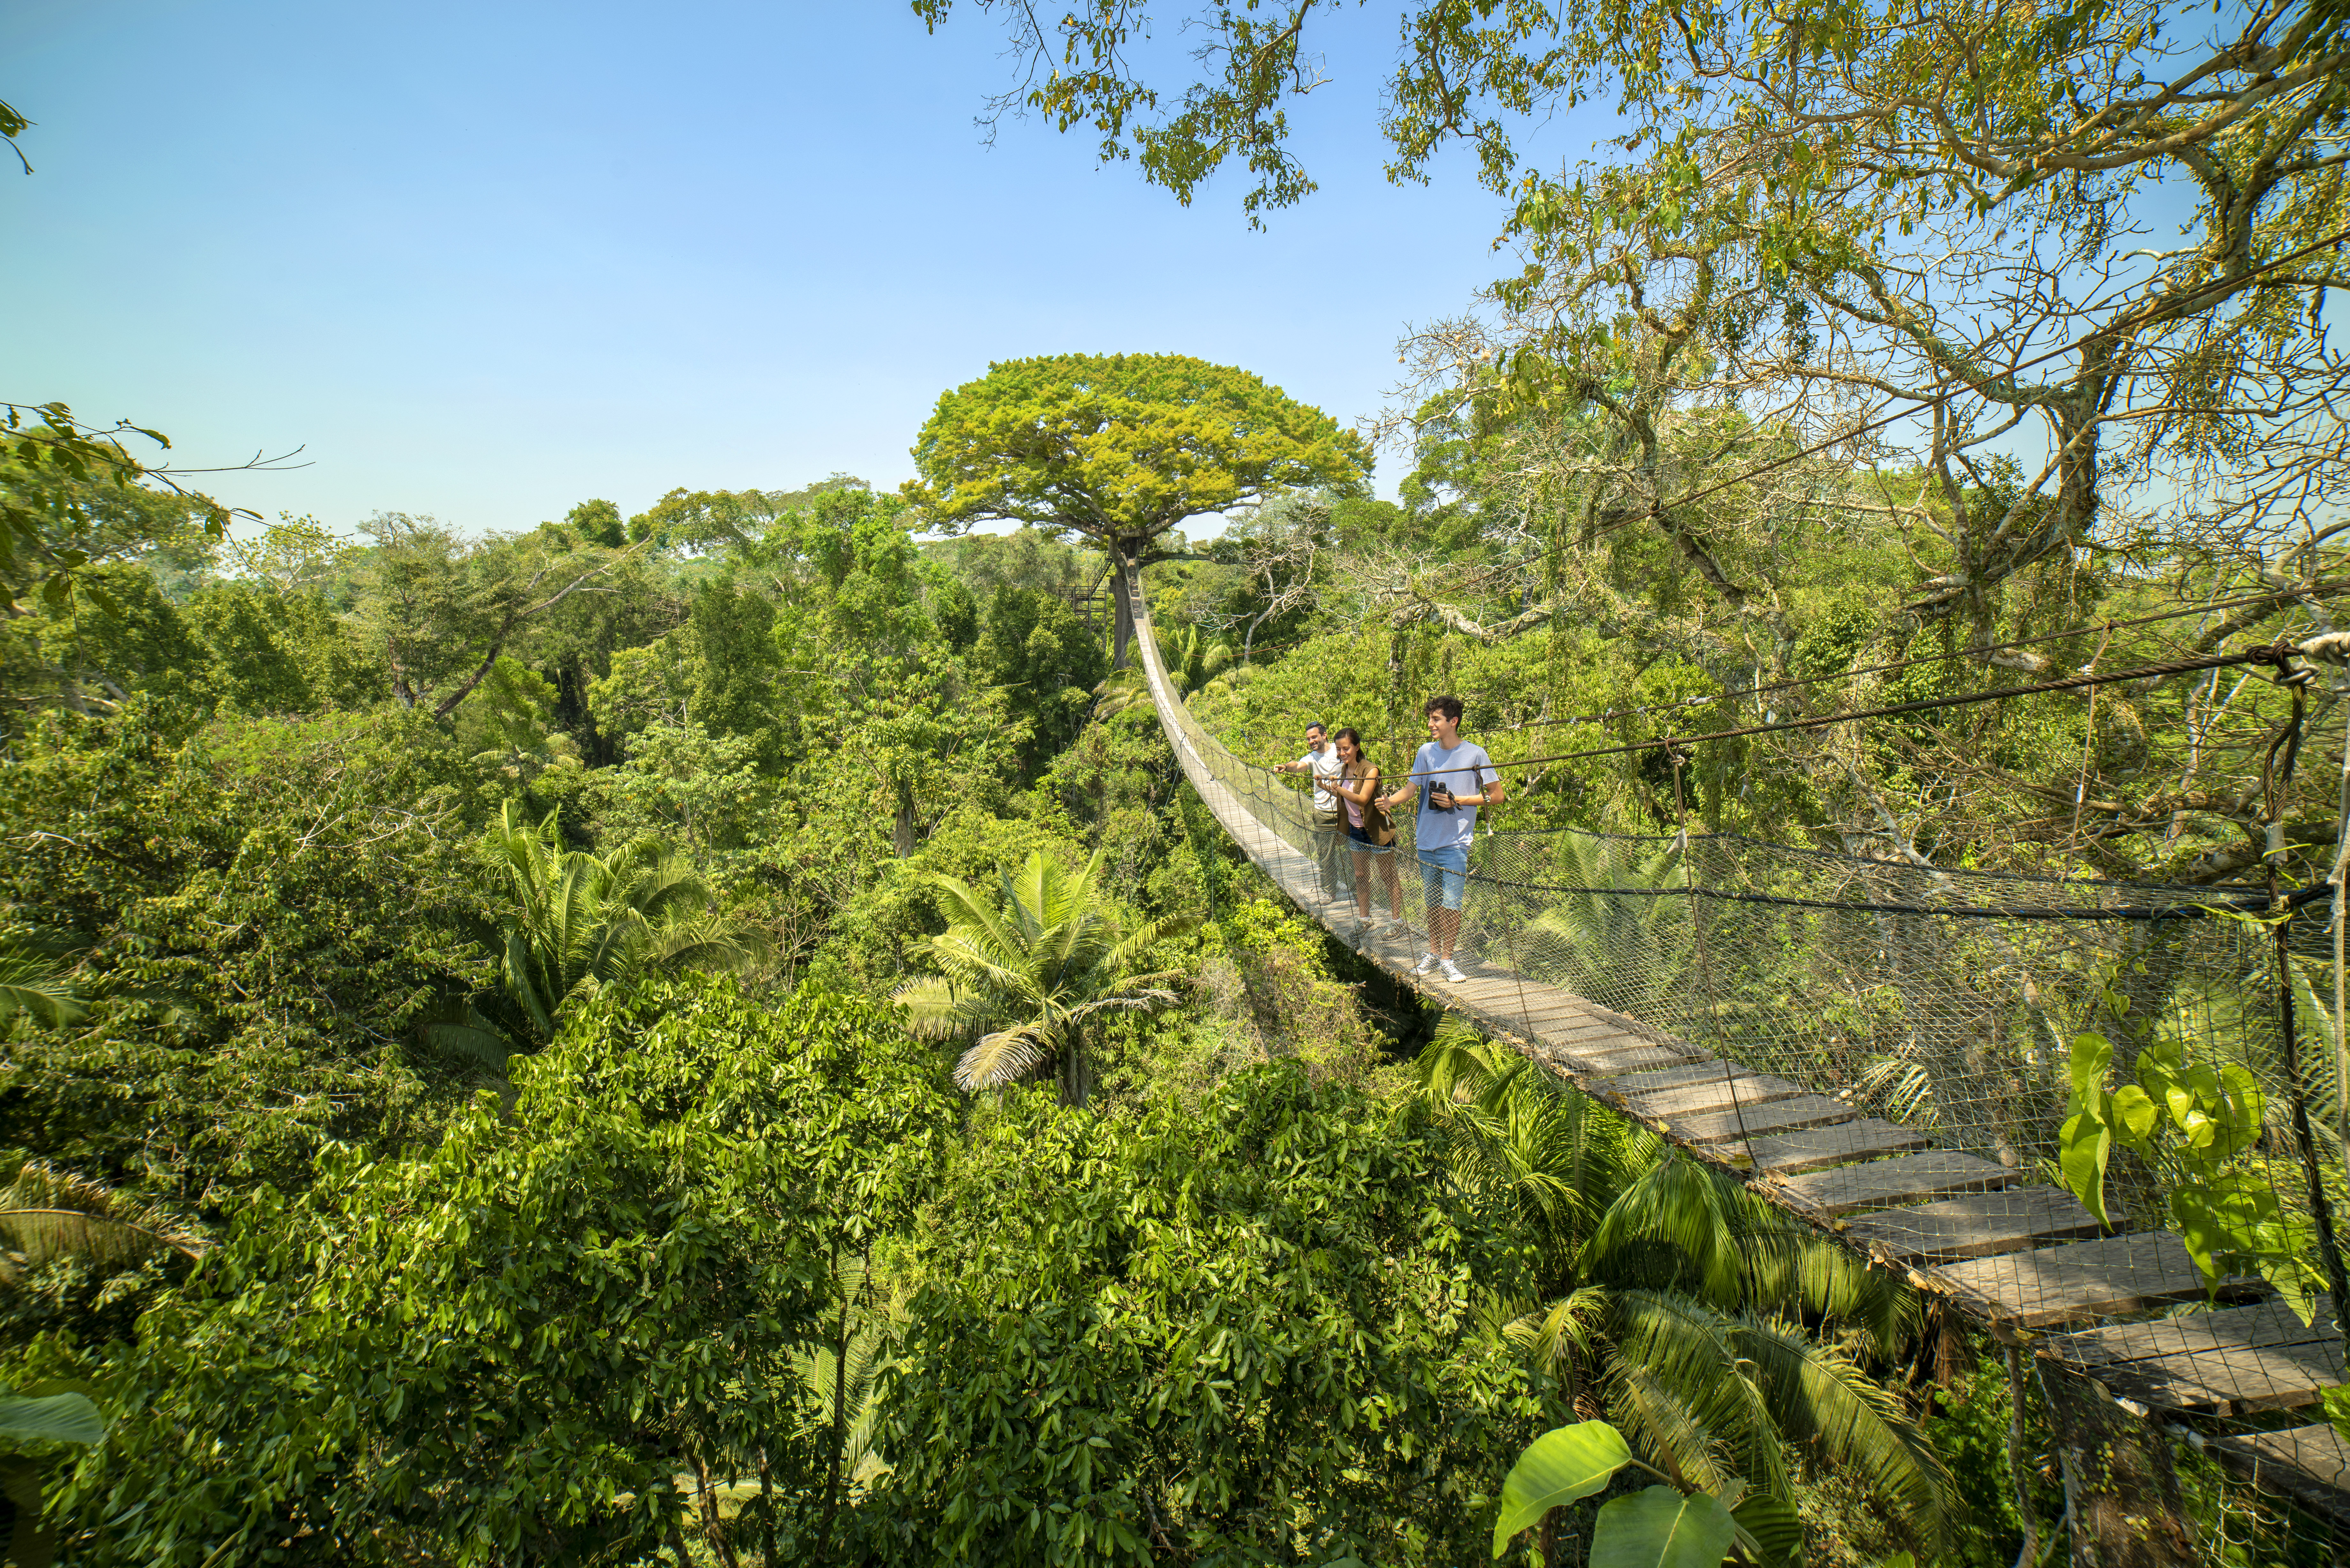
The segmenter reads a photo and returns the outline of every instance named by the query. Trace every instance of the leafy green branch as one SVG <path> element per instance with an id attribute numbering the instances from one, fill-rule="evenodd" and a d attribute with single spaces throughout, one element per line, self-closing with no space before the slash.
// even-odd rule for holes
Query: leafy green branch
<path id="1" fill-rule="evenodd" d="M 2308 1260 L 2314 1234 L 2306 1220 L 2285 1211 L 2263 1167 L 2245 1158 L 2257 1145 L 2265 1125 L 2266 1095 L 2251 1071 L 2241 1064 L 2191 1061 L 2182 1040 L 2155 1035 L 2142 1043 L 2131 1068 L 2137 1082 L 2108 1089 L 2115 1045 L 2105 1034 L 2084 1031 L 2072 1043 L 2068 1065 L 2072 1089 L 2059 1136 L 2058 1165 L 2064 1183 L 2101 1223 L 2113 1224 L 2104 1188 L 2116 1145 L 2137 1154 L 2157 1177 L 2175 1231 L 2210 1290 L 2226 1275 L 2251 1271 L 2263 1275 L 2308 1321 L 2319 1276 Z M 2108 1002 L 2120 1016 L 2125 999 L 2108 996 Z"/>

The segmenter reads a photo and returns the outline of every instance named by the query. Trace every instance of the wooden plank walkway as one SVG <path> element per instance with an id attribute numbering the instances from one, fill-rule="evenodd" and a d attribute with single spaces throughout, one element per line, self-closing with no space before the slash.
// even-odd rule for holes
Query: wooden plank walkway
<path id="1" fill-rule="evenodd" d="M 2227 1282 L 2220 1301 L 2256 1303 L 2115 1324 L 2206 1300 L 2205 1283 L 2177 1239 L 2165 1231 L 2108 1235 L 2069 1193 L 1967 1152 L 1931 1149 L 1926 1137 L 1785 1078 L 1755 1072 L 1569 992 L 1480 963 L 1460 984 L 1414 972 L 1419 933 L 1322 898 L 1317 867 L 1220 780 L 1166 679 L 1147 619 L 1138 605 L 1138 647 L 1161 722 L 1193 786 L 1224 830 L 1284 893 L 1363 958 L 1446 1008 L 1469 1016 L 1578 1089 L 1658 1131 L 1691 1155 L 1744 1177 L 1752 1192 L 1837 1235 L 1863 1255 L 1939 1295 L 1996 1336 L 2090 1375 L 2131 1407 L 2151 1415 L 2230 1416 L 2304 1407 L 2345 1378 L 2343 1348 L 2329 1305 L 2306 1325 L 2256 1282 Z M 2323 1425 L 2213 1439 L 2206 1447 L 2246 1477 L 2350 1523 L 2350 1449 Z"/>

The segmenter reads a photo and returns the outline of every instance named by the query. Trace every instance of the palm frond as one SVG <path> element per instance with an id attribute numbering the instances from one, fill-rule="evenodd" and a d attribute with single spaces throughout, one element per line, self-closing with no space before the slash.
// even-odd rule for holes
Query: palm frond
<path id="1" fill-rule="evenodd" d="M 1609 1414 L 1633 1448 L 1648 1456 L 1649 1462 L 1689 1485 L 1710 1491 L 1723 1491 L 1732 1481 L 1744 1480 L 1731 1468 L 1722 1445 L 1688 1398 L 1644 1367 L 1621 1366 L 1609 1380 Z"/>
<path id="2" fill-rule="evenodd" d="M 989 908 L 969 887 L 950 877 L 933 877 L 951 919 L 948 930 L 931 939 L 931 950 L 953 992 L 990 1016 L 1015 1016 L 1021 1023 L 984 1038 L 966 1052 L 954 1075 L 965 1089 L 1000 1085 L 1031 1071 L 1054 1050 L 1065 1051 L 1069 1070 L 1064 1094 L 1082 1102 L 1087 1021 L 1101 1013 L 1165 1005 L 1176 1000 L 1170 991 L 1150 984 L 1163 975 L 1126 976 L 1123 964 L 1105 961 L 1119 951 L 1118 924 L 1095 888 L 1101 856 L 1074 874 L 1040 851 L 1001 877 L 1002 908 Z"/>
<path id="3" fill-rule="evenodd" d="M 1033 1024 L 1024 1023 L 984 1035 L 960 1058 L 952 1075 L 957 1086 L 968 1092 L 1003 1086 L 1032 1072 L 1045 1060 L 1052 1043 L 1043 1030 Z"/>
<path id="4" fill-rule="evenodd" d="M 1908 1054 L 1895 1054 L 1872 1060 L 1859 1071 L 1854 1090 L 1878 1116 L 1921 1128 L 1931 1128 L 1941 1125 L 1931 1071 L 1926 1063 Z"/>
<path id="5" fill-rule="evenodd" d="M 556 1032 L 555 1014 L 565 992 L 553 991 L 548 982 L 559 977 L 544 973 L 536 953 L 525 932 L 517 929 L 507 932 L 504 963 L 508 995 L 520 1006 L 543 1041 L 552 1039 Z"/>
<path id="6" fill-rule="evenodd" d="M 6 1234 L 13 1248 L 35 1265 L 71 1256 L 100 1268 L 128 1268 L 167 1250 L 192 1259 L 201 1257 L 210 1243 L 200 1230 L 184 1220 L 41 1161 L 27 1161 L 0 1197 L 0 1234 Z"/>
<path id="7" fill-rule="evenodd" d="M 710 886 L 681 856 L 666 852 L 630 871 L 619 867 L 610 867 L 614 884 L 609 898 L 637 911 L 656 926 L 671 919 L 702 914 L 716 901 Z"/>
<path id="8" fill-rule="evenodd" d="M 1173 1004 L 1180 999 L 1174 992 L 1163 989 L 1143 988 L 1090 1001 L 1062 1010 L 1060 1016 L 1066 1022 L 1076 1022 L 1103 1012 L 1128 1011 L 1145 1011 Z"/>
<path id="9" fill-rule="evenodd" d="M 1638 1249 L 1669 1260 L 1669 1277 L 1687 1283 L 1717 1306 L 1734 1309 L 1744 1296 L 1745 1265 L 1739 1222 L 1742 1190 L 1708 1168 L 1673 1152 L 1621 1191 L 1602 1217 L 1587 1246 L 1594 1271 Z M 1636 1268 L 1635 1276 L 1654 1271 Z"/>
<path id="10" fill-rule="evenodd" d="M 445 1055 L 484 1066 L 503 1076 L 512 1055 L 526 1049 L 525 1044 L 516 1041 L 494 1022 L 470 1006 L 462 1006 L 444 1016 L 428 1020 L 420 1026 L 419 1034 L 425 1044 Z"/>
<path id="11" fill-rule="evenodd" d="M 1576 1353 L 1588 1356 L 1594 1348 L 1596 1330 L 1612 1313 L 1611 1294 L 1605 1287 L 1585 1286 L 1568 1294 L 1541 1315 L 1529 1314 L 1510 1324 L 1503 1332 L 1510 1341 L 1530 1355 L 1544 1368 L 1555 1371 Z"/>
<path id="12" fill-rule="evenodd" d="M 1840 1352 L 1812 1340 L 1792 1326 L 1750 1317 L 1741 1324 L 1735 1336 L 1741 1355 L 1753 1369 L 1785 1438 L 1812 1447 L 1819 1459 L 1848 1471 L 1881 1498 L 1898 1505 L 1912 1537 L 1937 1553 L 1948 1543 L 1955 1497 L 1952 1480 L 1926 1437 L 1906 1415 L 1897 1396 L 1871 1380 Z"/>
<path id="13" fill-rule="evenodd" d="M 972 1033 L 985 1018 L 985 1010 L 978 998 L 957 991 L 951 982 L 941 977 L 919 977 L 901 985 L 891 998 L 904 1012 L 906 1029 L 914 1038 L 936 1041 L 955 1039 Z"/>
<path id="14" fill-rule="evenodd" d="M 84 1019 L 87 1011 L 59 965 L 48 958 L 0 947 L 0 1029 L 22 1013 L 50 1028 L 61 1028 Z"/>
<path id="15" fill-rule="evenodd" d="M 1923 1314 L 1916 1291 L 1804 1224 L 1754 1199 L 1755 1221 L 1747 1228 L 1742 1245 L 1749 1271 L 1748 1300 L 1795 1309 L 1820 1319 L 1824 1326 L 1855 1334 L 1863 1354 L 1884 1357 L 1918 1332 Z"/>
<path id="16" fill-rule="evenodd" d="M 1747 1321 L 1677 1291 L 1631 1290 L 1614 1294 L 1615 1366 L 1623 1376 L 1639 1379 L 1648 1401 L 1672 1400 L 1702 1432 L 1709 1445 L 1719 1445 L 1745 1480 L 1778 1497 L 1791 1495 L 1775 1408 L 1749 1374 L 1741 1336 Z M 1684 1464 L 1702 1462 L 1699 1455 L 1673 1450 Z"/>
<path id="17" fill-rule="evenodd" d="M 1034 947 L 1051 922 L 1046 909 L 1052 891 L 1061 879 L 1058 863 L 1040 852 L 1033 854 L 1017 870 L 1002 873 L 999 883 L 1004 918 L 1019 931 L 1023 946 Z"/>
<path id="18" fill-rule="evenodd" d="M 1485 1037 L 1463 1016 L 1448 1012 L 1414 1064 L 1432 1108 L 1441 1111 L 1457 1102 L 1474 1100 L 1482 1096 L 1496 1079 L 1508 1074 L 1521 1058 Z"/>
<path id="19" fill-rule="evenodd" d="M 650 929 L 643 961 L 668 971 L 742 970 L 764 957 L 772 950 L 764 933 L 754 926 L 708 914 L 674 911 Z"/>
<path id="20" fill-rule="evenodd" d="M 943 874 L 932 877 L 931 883 L 944 894 L 951 932 L 961 929 L 984 934 L 970 939 L 974 947 L 1002 954 L 1026 954 L 1030 946 L 1030 938 L 1023 929 L 960 879 Z"/>
<path id="21" fill-rule="evenodd" d="M 1202 922 L 1195 917 L 1179 916 L 1150 921 L 1108 946 L 1098 961 L 1098 967 L 1107 973 L 1118 976 L 1131 968 L 1144 953 L 1162 941 L 1197 929 Z"/>
<path id="22" fill-rule="evenodd" d="M 971 987 L 992 989 L 1024 1005 L 1042 1008 L 1047 1002 L 1047 992 L 1031 967 L 1030 955 L 1021 950 L 1003 951 L 984 940 L 984 934 L 965 927 L 956 927 L 931 939 L 931 950 L 950 976 Z"/>

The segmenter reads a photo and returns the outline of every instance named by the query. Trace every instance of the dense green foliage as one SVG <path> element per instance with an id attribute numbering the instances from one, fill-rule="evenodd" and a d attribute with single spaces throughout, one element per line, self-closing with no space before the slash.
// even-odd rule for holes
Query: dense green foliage
<path id="1" fill-rule="evenodd" d="M 1071 532 L 1140 559 L 1160 536 L 1192 516 L 1225 512 L 1289 489 L 1326 486 L 1351 493 L 1362 485 L 1370 465 L 1361 441 L 1318 410 L 1298 404 L 1250 372 L 1178 355 L 1071 355 L 1000 362 L 985 377 L 943 395 L 913 451 L 923 479 L 909 491 L 936 521 L 953 527 L 993 518 Z"/>
<path id="2" fill-rule="evenodd" d="M 68 1518 L 137 1517 L 108 1547 L 121 1561 L 198 1563 L 230 1539 L 246 1561 L 370 1561 L 411 1537 L 464 1561 L 562 1560 L 661 1541 L 674 1529 L 680 1475 L 758 1473 L 795 1495 L 821 1486 L 829 1436 L 789 1364 L 841 1299 L 839 1263 L 901 1224 L 940 1157 L 952 1109 L 924 1071 L 890 1054 L 872 1009 L 813 996 L 777 1012 L 723 988 L 691 993 L 651 988 L 588 1011 L 557 1048 L 517 1069 L 519 1095 L 509 1115 L 487 1096 L 452 1117 L 433 1147 L 387 1158 L 338 1147 L 300 1199 L 257 1193 L 194 1288 L 151 1317 L 135 1354 L 94 1365 L 54 1344 L 42 1357 L 95 1375 L 118 1398 L 115 1437 L 61 1500 Z"/>
<path id="3" fill-rule="evenodd" d="M 1477 1303 L 1520 1267 L 1511 1241 L 1443 1179 L 1439 1151 L 1422 1131 L 1390 1129 L 1379 1106 L 1351 1087 L 1314 1088 L 1294 1065 L 1257 1068 L 1229 1080 L 1201 1107 L 1163 1104 L 1130 1125 L 1053 1110 L 1034 1100 L 992 1122 L 973 1142 L 942 1200 L 983 1223 L 949 1227 L 953 1244 L 907 1305 L 910 1324 L 889 1382 L 883 1446 L 897 1464 L 882 1497 L 908 1521 L 907 1556 L 987 1563 L 1145 1563 L 1167 1553 L 1206 1561 L 1446 1560 L 1477 1537 L 1495 1454 L 1523 1435 L 1542 1406 L 1503 1341 L 1478 1329 Z"/>
<path id="4" fill-rule="evenodd" d="M 1905 1282 L 1386 982 L 1275 898 L 1190 792 L 1135 672 L 1120 570 L 1142 571 L 1165 663 L 1199 716 L 1252 759 L 1290 758 L 1305 721 L 1353 725 L 1392 775 L 1434 691 L 1456 691 L 1512 786 L 1491 826 L 1735 832 L 1952 868 L 2311 880 L 2341 868 L 2331 768 L 2350 679 L 2287 688 L 2231 668 L 2019 695 L 2060 673 L 2256 649 L 2325 628 L 2343 529 L 2322 506 L 2350 464 L 2325 331 L 2349 67 L 2333 12 L 2303 0 L 2176 26 L 2156 0 L 2034 8 L 1411 5 L 1383 122 L 1399 180 L 1471 143 L 1519 270 L 1403 346 L 1412 400 L 1384 427 L 1410 457 L 1392 502 L 1368 493 L 1371 442 L 1246 370 L 1169 353 L 1007 359 L 938 399 L 901 494 L 840 475 L 797 490 L 676 488 L 635 516 L 601 498 L 508 535 L 391 511 L 338 528 L 233 515 L 61 406 L 0 405 L 0 1515 L 19 1563 L 744 1563 L 1749 1564 L 2009 1563 L 2076 1501 L 2046 1463 L 2048 1414 Z M 1064 15 L 972 0 L 1009 19 L 1033 106 L 1187 199 L 1228 160 L 1255 174 L 1253 215 L 1310 192 L 1282 101 L 1314 89 L 1325 0 L 1196 8 L 1195 74 L 1161 88 L 1149 5 L 1095 0 Z M 2303 1293 L 2307 1244 L 2253 1166 L 2278 1158 L 2272 1107 L 2147 1023 L 2125 1075 L 2106 1033 L 2077 1036 L 2061 1175 L 2100 1210 L 2117 1149 L 2166 1176 L 2172 1217 L 2207 1275 L 2255 1267 Z M 1566 896 L 1523 932 L 1569 984 L 1664 999 L 1689 981 L 1654 931 Z M 1604 93 L 1626 122 L 1607 157 L 1572 173 L 1520 166 L 1511 124 Z M 1561 835 L 1581 887 L 1656 877 L 1641 851 Z M 2216 1471 L 2187 1467 L 2189 1511 L 2220 1507 Z"/>
<path id="5" fill-rule="evenodd" d="M 925 540 L 915 506 L 844 481 L 800 492 L 679 491 L 635 519 L 597 502 L 522 536 L 467 538 L 427 518 L 378 517 L 364 545 L 291 519 L 217 546 L 163 525 L 103 569 L 109 608 L 76 592 L 15 618 L 0 844 L 0 1296 L 9 1383 L 88 1387 L 109 1430 L 89 1451 L 25 1450 L 66 1563 L 697 1561 L 1458 1563 L 1489 1552 L 1509 1464 L 1542 1431 L 1605 1417 L 1642 1463 L 1829 1565 L 1915 1552 L 1972 1563 L 2012 1557 L 2019 1529 L 1994 1385 L 1967 1378 L 1968 1347 L 1902 1286 L 1612 1115 L 1388 992 L 1277 901 L 1182 785 L 1147 698 L 1113 663 L 1103 556 L 1050 528 Z M 1471 692 L 1472 726 L 1505 759 L 1558 745 L 1543 722 L 1594 711 L 1601 738 L 1650 732 L 1627 708 L 1715 697 L 1742 677 L 1675 629 L 1701 590 L 1630 549 L 1576 566 L 1614 618 L 1552 614 L 1509 581 L 1540 566 L 1503 535 L 1473 430 L 1430 435 L 1402 504 L 1295 490 L 1147 570 L 1164 656 L 1198 710 L 1245 748 L 1286 755 L 1300 714 L 1360 725 L 1394 759 L 1429 688 Z M 1797 754 L 1731 742 L 1701 745 L 1683 776 L 1638 755 L 1544 765 L 1513 791 L 1512 821 L 1636 828 L 1680 820 L 1836 840 L 1850 798 Z M 1855 548 L 1790 563 L 1788 669 L 1828 672 L 1911 642 L 1882 609 L 1888 560 Z M 2085 718 L 2019 706 L 1977 733 L 2019 767 L 2081 745 Z M 1637 1467 L 1547 1517 L 1555 1542 L 1661 1509 Z M 1898 792 L 1963 739 L 1924 724 L 1853 760 Z M 1587 966 L 1574 907 L 1530 935 Z"/>

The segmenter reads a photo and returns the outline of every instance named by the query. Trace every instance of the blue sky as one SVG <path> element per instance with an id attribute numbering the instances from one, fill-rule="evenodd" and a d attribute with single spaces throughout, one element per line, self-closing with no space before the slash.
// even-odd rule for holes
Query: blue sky
<path id="1" fill-rule="evenodd" d="M 1230 176 L 1189 209 L 1037 120 L 1006 122 L 990 148 L 972 119 L 1011 69 L 995 24 L 972 9 L 930 37 L 900 0 L 825 5 L 418 5 L 357 7 L 172 0 L 16 1 L 0 19 L 1 96 L 38 122 L 24 140 L 36 175 L 0 174 L 8 232 L 5 398 L 68 400 L 85 418 L 130 417 L 172 434 L 182 462 L 222 462 L 302 445 L 308 468 L 212 481 L 221 499 L 268 514 L 306 512 L 343 529 L 377 509 L 430 512 L 470 530 L 523 528 L 598 494 L 636 511 L 671 487 L 791 487 L 841 471 L 892 485 L 911 472 L 906 450 L 939 393 L 1001 358 L 1050 351 L 1176 350 L 1246 367 L 1348 423 L 1383 405 L 1406 324 L 1455 312 L 1501 265 L 1488 248 L 1500 211 L 1456 158 L 1430 188 L 1392 188 L 1380 177 L 1376 96 L 1394 33 L 1383 10 L 1350 16 L 1327 60 L 1333 82 L 1295 111 L 1320 192 L 1252 233 Z M 1569 120 L 1531 142 L 1551 161 L 1584 155 L 1594 128 Z M 1383 490 L 1401 470 L 1383 453 Z"/>

